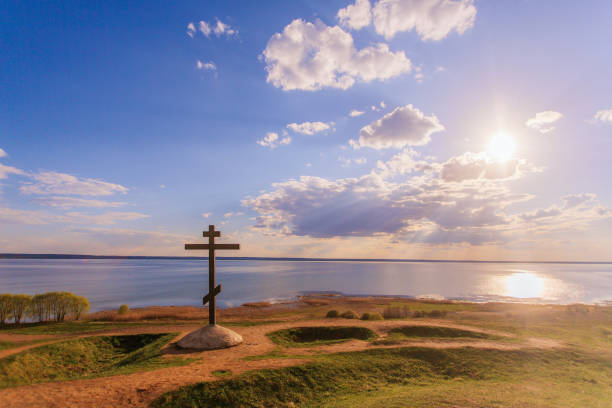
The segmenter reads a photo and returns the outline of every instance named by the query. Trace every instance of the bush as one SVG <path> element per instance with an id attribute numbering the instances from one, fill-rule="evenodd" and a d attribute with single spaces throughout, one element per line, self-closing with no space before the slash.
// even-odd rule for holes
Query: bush
<path id="1" fill-rule="evenodd" d="M 358 316 L 355 312 L 348 310 L 350 311 L 346 311 L 341 314 L 340 317 L 348 319 L 357 319 L 358 317 Z"/>
<path id="2" fill-rule="evenodd" d="M 326 317 L 327 318 L 338 318 L 340 315 L 338 311 L 336 310 L 331 310 L 327 312 Z"/>
<path id="3" fill-rule="evenodd" d="M 412 317 L 416 318 L 420 318 L 425 317 L 425 312 L 421 311 L 415 311 L 412 315 Z"/>
<path id="4" fill-rule="evenodd" d="M 411 316 L 410 310 L 408 306 L 387 306 L 383 311 L 383 315 L 384 319 L 402 318 L 406 318 Z"/>
<path id="5" fill-rule="evenodd" d="M 118 314 L 121 315 L 127 314 L 129 311 L 130 310 L 128 305 L 127 304 L 123 304 L 119 307 L 118 312 Z"/>
<path id="6" fill-rule="evenodd" d="M 365 320 L 374 321 L 383 320 L 383 316 L 379 313 L 375 313 L 364 313 L 361 318 L 361 320 Z"/>
<path id="7" fill-rule="evenodd" d="M 435 317 L 433 318 L 441 317 L 445 317 L 447 313 L 446 311 L 435 310 L 431 310 L 427 315 L 430 317 Z"/>

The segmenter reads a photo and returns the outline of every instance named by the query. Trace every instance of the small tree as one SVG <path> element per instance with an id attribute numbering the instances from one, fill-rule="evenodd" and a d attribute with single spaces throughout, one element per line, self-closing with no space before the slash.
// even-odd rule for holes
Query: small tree
<path id="1" fill-rule="evenodd" d="M 46 316 L 46 309 L 47 305 L 46 294 L 38 294 L 33 297 L 31 301 L 29 314 L 34 318 L 37 318 L 39 323 L 40 322 L 44 321 Z"/>
<path id="2" fill-rule="evenodd" d="M 124 304 L 119 307 L 118 312 L 119 315 L 127 314 L 129 311 L 129 306 L 126 304 Z"/>
<path id="3" fill-rule="evenodd" d="M 79 320 L 82 314 L 89 312 L 90 304 L 87 298 L 82 296 L 73 295 L 72 299 L 71 312 L 72 315 L 75 320 Z"/>
<path id="4" fill-rule="evenodd" d="M 16 324 L 19 324 L 29 310 L 31 304 L 32 296 L 24 294 L 12 295 L 12 315 Z"/>
<path id="5" fill-rule="evenodd" d="M 0 324 L 4 325 L 8 319 L 12 318 L 12 299 L 13 295 L 9 294 L 0 294 Z"/>

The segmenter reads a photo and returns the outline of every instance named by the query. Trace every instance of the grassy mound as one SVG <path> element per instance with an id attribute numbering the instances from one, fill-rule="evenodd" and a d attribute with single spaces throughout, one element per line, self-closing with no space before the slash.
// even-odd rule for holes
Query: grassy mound
<path id="1" fill-rule="evenodd" d="M 446 327 L 434 326 L 405 326 L 403 327 L 395 328 L 389 331 L 389 337 L 399 338 L 406 337 L 450 338 L 465 338 L 488 339 L 499 339 L 499 336 L 494 336 L 484 333 L 467 330 Z"/>
<path id="2" fill-rule="evenodd" d="M 309 346 L 322 344 L 326 344 L 344 341 L 351 339 L 369 340 L 378 337 L 375 333 L 369 329 L 362 327 L 296 327 L 298 328 L 285 329 L 266 334 L 270 339 L 276 343 L 283 346 L 292 347 Z"/>
<path id="3" fill-rule="evenodd" d="M 163 395 L 151 405 L 156 408 L 189 407 L 287 407 L 313 406 L 380 407 L 405 406 L 408 399 L 412 407 L 453 406 L 603 406 L 612 400 L 608 382 L 612 375 L 612 364 L 598 356 L 566 351 L 546 351 L 538 350 L 508 351 L 467 348 L 440 350 L 425 348 L 398 348 L 314 356 L 315 361 L 309 364 L 272 370 L 263 370 L 244 373 L 232 379 L 191 385 Z M 566 370 L 569 365 L 575 369 Z"/>
<path id="4" fill-rule="evenodd" d="M 32 349 L 4 358 L 0 360 L 0 388 L 52 381 L 103 376 L 126 373 L 138 370 L 152 369 L 165 366 L 187 364 L 189 360 L 179 359 L 160 359 L 160 349 L 177 335 L 175 334 L 142 334 L 140 335 L 110 336 L 91 337 L 56 343 Z"/>

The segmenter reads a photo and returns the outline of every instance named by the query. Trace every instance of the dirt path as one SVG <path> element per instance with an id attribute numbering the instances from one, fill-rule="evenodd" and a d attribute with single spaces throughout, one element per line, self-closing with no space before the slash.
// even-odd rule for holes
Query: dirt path
<path id="1" fill-rule="evenodd" d="M 188 357 L 201 359 L 187 366 L 166 368 L 152 371 L 85 380 L 66 381 L 25 386 L 0 390 L 0 404 L 3 408 L 24 407 L 144 407 L 161 394 L 187 384 L 216 379 L 211 373 L 216 370 L 230 370 L 235 374 L 249 370 L 267 368 L 277 368 L 304 363 L 306 359 L 270 359 L 247 361 L 245 357 L 265 354 L 277 348 L 265 334 L 271 331 L 298 326 L 324 326 L 347 325 L 368 327 L 382 335 L 394 327 L 410 325 L 434 325 L 488 333 L 508 337 L 513 337 L 505 333 L 480 329 L 436 320 L 363 322 L 358 321 L 314 320 L 299 322 L 290 322 L 260 326 L 242 327 L 234 329 L 244 337 L 244 343 L 234 348 L 200 352 L 183 353 L 171 346 L 165 349 L 166 356 L 173 357 L 180 353 Z M 287 353 L 308 354 L 316 352 L 331 353 L 346 351 L 357 351 L 374 348 L 385 348 L 407 346 L 419 346 L 437 348 L 457 348 L 466 346 L 509 350 L 527 347 L 538 347 L 543 348 L 560 347 L 562 344 L 547 340 L 522 343 L 507 343 L 483 340 L 421 341 L 408 341 L 401 344 L 376 346 L 368 342 L 357 340 L 312 348 L 287 349 Z M 177 326 L 127 328 L 93 335 L 105 335 L 159 332 L 181 332 L 181 337 L 196 327 Z M 90 334 L 72 337 L 88 337 Z"/>

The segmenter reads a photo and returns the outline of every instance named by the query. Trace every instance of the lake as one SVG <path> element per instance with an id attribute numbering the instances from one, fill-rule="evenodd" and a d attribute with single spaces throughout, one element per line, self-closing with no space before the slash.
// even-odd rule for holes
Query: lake
<path id="1" fill-rule="evenodd" d="M 218 297 L 218 306 L 225 307 L 238 305 L 248 302 L 292 299 L 303 293 L 323 291 L 357 295 L 389 295 L 477 301 L 509 301 L 543 303 L 601 303 L 612 304 L 612 264 L 552 264 L 413 262 L 312 261 L 262 260 L 217 260 L 217 283 L 223 283 L 223 291 Z M 200 305 L 202 297 L 208 290 L 207 260 L 174 259 L 0 259 L 0 293 L 21 293 L 34 294 L 49 291 L 69 291 L 89 298 L 93 311 L 117 307 L 125 302 L 133 308 L 155 305 Z"/>

